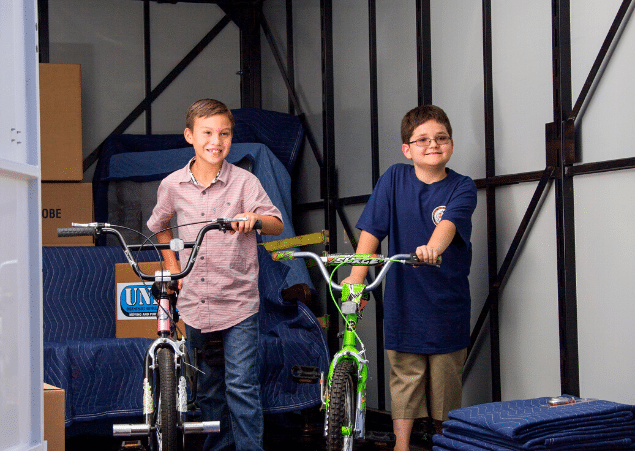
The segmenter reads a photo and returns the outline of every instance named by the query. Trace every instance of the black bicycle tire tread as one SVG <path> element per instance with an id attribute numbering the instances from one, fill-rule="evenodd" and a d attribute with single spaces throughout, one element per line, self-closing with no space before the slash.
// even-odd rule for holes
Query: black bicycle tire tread
<path id="1" fill-rule="evenodd" d="M 174 355 L 172 350 L 167 348 L 162 348 L 157 351 L 157 356 L 159 375 L 159 384 L 161 403 L 159 415 L 161 420 L 162 451 L 177 451 L 178 446 L 177 431 L 176 380 L 174 362 Z M 158 399 L 159 393 L 156 394 Z"/>
<path id="2" fill-rule="evenodd" d="M 350 379 L 351 384 L 350 388 L 352 392 L 351 419 L 354 425 L 355 419 L 355 381 L 357 377 L 357 373 L 354 364 L 345 360 L 337 364 L 334 370 L 329 395 L 329 407 L 327 437 L 327 451 L 341 451 L 343 447 L 342 425 L 346 417 L 346 386 Z"/>

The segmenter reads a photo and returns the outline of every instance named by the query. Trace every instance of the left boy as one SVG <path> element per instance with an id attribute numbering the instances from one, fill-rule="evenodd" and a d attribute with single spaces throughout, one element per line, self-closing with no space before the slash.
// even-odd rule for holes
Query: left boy
<path id="1" fill-rule="evenodd" d="M 257 242 L 254 227 L 257 220 L 262 220 L 262 234 L 279 235 L 283 229 L 281 213 L 272 203 L 256 177 L 252 174 L 227 162 L 232 140 L 234 120 L 230 110 L 221 101 L 202 99 L 191 105 L 186 114 L 185 140 L 194 146 L 195 157 L 183 168 L 167 176 L 160 184 L 157 195 L 157 203 L 147 224 L 159 242 L 168 242 L 174 237 L 169 226 L 171 218 L 176 214 L 180 238 L 192 242 L 205 222 L 220 217 L 230 218 L 247 217 L 248 221 L 232 223 L 232 231 L 226 234 L 210 232 L 206 235 L 193 270 L 179 285 L 181 290 L 177 306 L 186 327 L 188 349 L 205 349 L 209 340 L 222 339 L 224 366 L 205 359 L 200 363 L 197 389 L 199 406 L 204 420 L 221 420 L 221 433 L 208 436 L 204 449 L 217 451 L 233 449 L 255 451 L 262 450 L 263 420 L 258 373 L 259 308 Z M 173 251 L 162 251 L 166 269 L 179 273 L 180 266 Z M 190 250 L 180 251 L 180 261 L 187 261 Z"/>

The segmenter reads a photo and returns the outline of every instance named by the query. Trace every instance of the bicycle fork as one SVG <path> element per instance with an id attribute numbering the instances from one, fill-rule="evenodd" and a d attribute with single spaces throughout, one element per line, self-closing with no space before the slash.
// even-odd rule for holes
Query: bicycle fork
<path id="1" fill-rule="evenodd" d="M 174 357 L 174 363 L 178 379 L 176 392 L 177 400 L 176 404 L 178 417 L 178 428 L 185 434 L 220 432 L 220 421 L 210 421 L 192 422 L 182 421 L 187 413 L 188 395 L 184 364 L 185 359 L 184 350 L 184 340 L 176 341 L 161 336 L 153 342 L 146 352 L 144 360 L 143 397 L 143 412 L 145 423 L 131 424 L 113 424 L 113 436 L 129 437 L 134 436 L 148 436 L 155 432 L 157 415 L 154 408 L 156 404 L 154 397 L 155 390 L 154 383 L 154 371 L 157 367 L 157 351 L 161 348 L 170 348 Z"/>
<path id="2" fill-rule="evenodd" d="M 343 345 L 341 350 L 334 356 L 330 366 L 328 376 L 325 381 L 323 374 L 320 381 L 321 387 L 321 391 L 322 405 L 325 410 L 324 436 L 328 436 L 329 408 L 329 394 L 335 368 L 340 361 L 348 361 L 353 363 L 357 369 L 355 407 L 355 418 L 353 430 L 347 433 L 356 438 L 364 439 L 365 433 L 366 403 L 366 390 L 367 386 L 368 370 L 367 366 L 368 360 L 365 359 L 365 350 L 359 351 L 356 347 L 356 336 L 354 332 L 357 324 L 358 317 L 357 313 L 346 314 L 345 320 L 346 324 L 346 329 L 343 336 Z"/>

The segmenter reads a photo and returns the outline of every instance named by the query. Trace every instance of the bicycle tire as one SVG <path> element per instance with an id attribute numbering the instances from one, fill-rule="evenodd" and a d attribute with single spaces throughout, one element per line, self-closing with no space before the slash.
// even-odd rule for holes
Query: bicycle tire
<path id="1" fill-rule="evenodd" d="M 178 451 L 177 410 L 177 389 L 173 350 L 168 348 L 160 348 L 157 352 L 157 356 L 158 378 L 156 386 L 158 390 L 155 395 L 157 402 L 157 413 L 155 439 L 158 451 Z"/>
<path id="2" fill-rule="evenodd" d="M 340 361 L 335 367 L 332 380 L 329 391 L 328 425 L 327 432 L 327 451 L 351 451 L 353 448 L 355 422 L 356 418 L 355 414 L 356 410 L 356 387 L 357 373 L 356 368 L 353 363 L 346 361 Z M 343 428 L 349 429 L 350 433 L 344 434 Z"/>

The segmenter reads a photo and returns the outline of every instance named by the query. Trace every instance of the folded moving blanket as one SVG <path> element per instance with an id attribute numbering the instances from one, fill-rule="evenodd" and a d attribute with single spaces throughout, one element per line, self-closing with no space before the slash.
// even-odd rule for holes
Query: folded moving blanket
<path id="1" fill-rule="evenodd" d="M 457 450 L 466 451 L 512 451 L 524 449 L 512 445 L 508 446 L 501 444 L 479 440 L 467 437 L 451 437 L 444 432 L 444 435 L 435 435 L 433 438 L 433 451 Z M 615 440 L 609 440 L 601 442 L 595 442 L 572 444 L 565 447 L 544 447 L 541 449 L 556 450 L 577 450 L 584 451 L 595 450 L 599 451 L 604 450 L 632 450 L 633 448 L 629 443 L 630 439 L 619 439 Z"/>
<path id="2" fill-rule="evenodd" d="M 600 400 L 592 400 L 554 407 L 547 407 L 548 397 L 525 400 L 519 400 L 485 404 L 455 410 L 449 413 L 450 420 L 445 423 L 444 439 L 439 438 L 434 442 L 449 449 L 485 449 L 540 450 L 544 449 L 563 450 L 582 449 L 586 450 L 619 449 L 635 449 L 635 406 Z M 457 442 L 457 447 L 450 447 L 448 440 Z"/>

